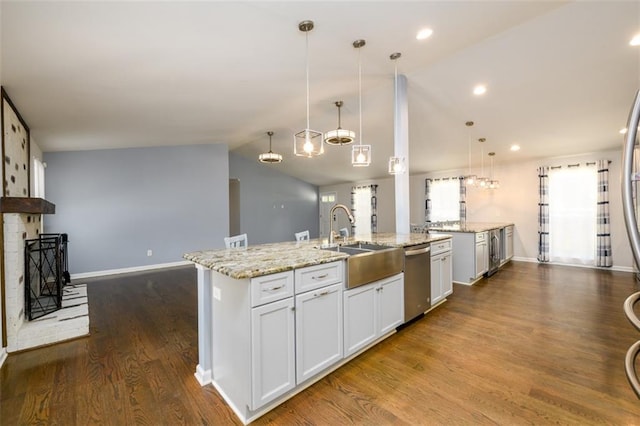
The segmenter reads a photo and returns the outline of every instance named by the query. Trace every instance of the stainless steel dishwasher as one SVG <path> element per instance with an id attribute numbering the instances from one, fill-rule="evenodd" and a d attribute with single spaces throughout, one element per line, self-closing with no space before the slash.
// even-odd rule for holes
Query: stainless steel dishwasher
<path id="1" fill-rule="evenodd" d="M 404 306 L 405 322 L 409 321 L 422 314 L 430 308 L 431 288 L 431 277 L 430 244 L 422 244 L 420 245 L 406 247 L 404 251 L 405 255 L 404 264 Z"/>

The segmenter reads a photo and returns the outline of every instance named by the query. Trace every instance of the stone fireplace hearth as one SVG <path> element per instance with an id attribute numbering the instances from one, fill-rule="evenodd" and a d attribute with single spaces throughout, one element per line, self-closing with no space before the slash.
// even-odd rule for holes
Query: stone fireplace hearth
<path id="1" fill-rule="evenodd" d="M 25 311 L 25 240 L 37 238 L 41 228 L 42 214 L 55 212 L 55 206 L 42 199 L 26 198 L 11 198 L 5 197 L 0 200 L 0 209 L 3 213 L 4 251 L 4 267 L 7 352 L 13 352 L 50 344 L 89 335 L 89 321 L 86 285 L 67 284 L 63 289 L 62 308 L 32 321 L 28 320 Z"/>

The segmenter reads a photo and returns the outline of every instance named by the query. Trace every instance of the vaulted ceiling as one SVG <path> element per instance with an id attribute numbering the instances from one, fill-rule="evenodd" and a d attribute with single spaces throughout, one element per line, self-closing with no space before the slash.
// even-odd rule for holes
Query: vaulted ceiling
<path id="1" fill-rule="evenodd" d="M 1 82 L 31 128 L 32 135 L 44 151 L 78 150 L 225 142 L 231 151 L 253 159 L 268 148 L 267 130 L 274 131 L 273 150 L 284 155 L 283 164 L 264 165 L 318 185 L 386 176 L 387 159 L 393 153 L 393 52 L 402 52 L 397 71 L 408 77 L 410 172 L 415 173 L 468 167 L 468 142 L 472 140 L 472 162 L 481 163 L 479 137 L 486 137 L 482 152 L 495 151 L 496 164 L 606 150 L 621 146 L 621 135 L 640 77 L 640 47 L 629 47 L 629 40 L 640 31 L 640 2 L 485 1 L 289 2 L 96 2 L 1 2 Z M 362 142 L 373 146 L 373 164 L 367 168 L 352 168 L 349 147 L 326 146 L 324 157 L 310 159 L 293 156 L 293 134 L 305 128 L 305 35 L 297 29 L 299 21 L 312 19 L 316 26 L 309 34 L 310 104 L 311 128 L 325 132 L 337 126 L 336 100 L 343 100 L 342 127 L 358 131 L 358 52 L 351 44 L 356 39 L 367 40 L 361 52 L 363 77 Z M 416 31 L 424 27 L 433 28 L 433 35 L 424 41 L 415 40 Z M 487 84 L 488 92 L 481 96 L 472 95 L 472 88 L 479 83 Z M 516 153 L 508 149 L 515 142 L 523 148 Z M 469 130 L 464 123 L 470 119 L 477 123 Z"/>

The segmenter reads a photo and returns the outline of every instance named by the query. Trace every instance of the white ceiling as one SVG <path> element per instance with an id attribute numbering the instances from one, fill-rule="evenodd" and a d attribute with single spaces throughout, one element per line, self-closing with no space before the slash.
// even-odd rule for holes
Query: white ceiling
<path id="1" fill-rule="evenodd" d="M 623 127 L 640 78 L 640 50 L 627 44 L 640 29 L 640 2 L 470 1 L 388 2 L 184 2 L 110 2 L 5 2 L 1 2 L 1 79 L 5 88 L 32 130 L 32 135 L 44 151 L 56 151 L 225 142 L 231 151 L 254 159 L 268 148 L 267 130 L 274 131 L 273 150 L 285 155 L 282 165 L 264 165 L 318 185 L 386 176 L 387 160 L 393 149 L 393 52 L 403 53 L 397 69 L 408 78 L 410 157 L 411 174 L 467 167 L 469 130 L 463 125 L 468 119 L 477 122 L 472 129 L 474 163 L 480 164 L 480 137 L 487 137 L 483 152 L 496 151 L 495 164 L 539 158 L 609 150 L 623 143 L 618 130 Z M 299 21 L 313 19 L 316 28 L 309 34 L 311 110 L 311 128 L 325 132 L 337 126 L 336 100 L 343 100 L 342 127 L 358 130 L 357 78 L 358 52 L 351 43 L 363 37 L 368 44 L 361 50 L 363 71 L 363 143 L 373 145 L 373 166 L 364 169 L 350 166 L 350 147 L 327 146 L 323 157 L 310 159 L 293 156 L 293 134 L 305 128 L 305 35 L 297 29 Z M 415 32 L 426 25 L 435 30 L 430 40 L 416 41 Z M 479 82 L 488 84 L 488 93 L 479 98 L 471 94 L 472 87 Z M 507 149 L 513 143 L 520 143 L 522 150 L 514 154 Z"/>

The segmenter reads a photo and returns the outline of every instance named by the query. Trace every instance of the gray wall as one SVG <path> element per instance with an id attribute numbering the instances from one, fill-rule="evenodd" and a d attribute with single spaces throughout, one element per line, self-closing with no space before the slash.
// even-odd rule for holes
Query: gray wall
<path id="1" fill-rule="evenodd" d="M 85 273 L 182 261 L 182 253 L 204 249 L 224 247 L 223 238 L 227 233 L 229 220 L 228 207 L 228 150 L 226 145 L 195 145 L 191 146 L 141 148 L 45 153 L 46 171 L 46 199 L 56 204 L 56 214 L 45 216 L 45 232 L 69 233 L 69 260 L 71 273 Z M 147 249 L 154 251 L 152 257 L 147 256 Z"/>
<path id="2" fill-rule="evenodd" d="M 295 240 L 294 233 L 300 231 L 308 229 L 312 238 L 317 238 L 319 231 L 318 188 L 314 185 L 291 177 L 279 171 L 286 167 L 286 161 L 280 164 L 262 164 L 255 160 L 245 158 L 235 154 L 229 154 L 229 178 L 238 178 L 240 183 L 240 223 L 241 233 L 247 233 L 249 245 L 255 244 L 288 241 Z"/>

